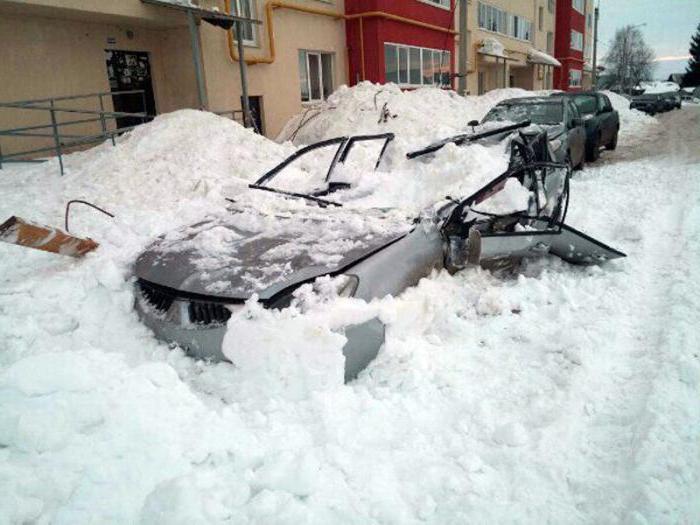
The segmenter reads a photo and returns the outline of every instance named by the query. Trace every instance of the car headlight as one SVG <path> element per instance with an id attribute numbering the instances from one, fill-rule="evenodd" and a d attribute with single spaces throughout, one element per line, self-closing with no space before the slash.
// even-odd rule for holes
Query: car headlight
<path id="1" fill-rule="evenodd" d="M 551 146 L 553 151 L 555 152 L 561 148 L 562 142 L 560 139 L 555 139 L 549 142 Z"/>
<path id="2" fill-rule="evenodd" d="M 340 297 L 353 297 L 359 285 L 359 279 L 356 275 L 348 274 L 344 274 L 335 278 L 341 281 L 337 290 L 337 295 Z"/>

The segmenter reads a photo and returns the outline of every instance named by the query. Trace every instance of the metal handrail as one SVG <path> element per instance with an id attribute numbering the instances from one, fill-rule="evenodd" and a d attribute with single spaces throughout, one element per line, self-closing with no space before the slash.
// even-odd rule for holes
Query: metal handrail
<path id="1" fill-rule="evenodd" d="M 123 133 L 133 130 L 137 125 L 118 127 L 111 130 L 107 128 L 107 120 L 123 117 L 131 117 L 145 119 L 155 117 L 146 113 L 145 90 L 122 90 L 124 91 L 104 92 L 19 101 L 0 102 L 0 109 L 48 111 L 51 121 L 47 124 L 35 125 L 4 129 L 0 129 L 0 137 L 31 138 L 54 138 L 54 145 L 43 147 L 3 154 L 0 147 L 0 170 L 3 163 L 18 162 L 44 162 L 48 159 L 32 159 L 25 156 L 51 152 L 55 152 L 59 162 L 60 174 L 64 175 L 63 154 L 66 149 L 111 139 L 112 145 L 116 144 L 115 137 Z M 117 95 L 128 95 L 130 94 L 141 94 L 144 111 L 136 113 L 105 110 L 103 97 Z M 100 110 L 94 110 L 63 107 L 57 107 L 54 102 L 98 98 Z M 63 127 L 89 123 L 100 123 L 101 132 L 97 134 L 83 135 L 62 132 Z M 61 113 L 84 115 L 94 115 L 94 118 L 79 118 L 60 122 L 56 116 Z M 236 120 L 237 115 L 243 116 L 243 110 L 232 109 L 213 112 L 218 115 L 230 115 L 232 119 Z"/>
<path id="2" fill-rule="evenodd" d="M 57 97 L 53 97 L 44 99 L 34 99 L 22 101 L 14 101 L 8 103 L 10 104 L 28 104 L 66 100 L 73 100 L 96 97 L 117 95 L 136 94 L 144 93 L 144 90 L 123 90 L 121 91 L 97 92 L 95 93 Z"/>
<path id="3" fill-rule="evenodd" d="M 6 136 L 20 138 L 54 138 L 54 146 L 37 148 L 15 152 L 10 154 L 3 154 L 0 148 L 0 170 L 4 162 L 18 162 L 26 160 L 21 157 L 54 151 L 58 158 L 61 175 L 64 175 L 63 156 L 64 150 L 109 139 L 115 144 L 115 136 L 134 129 L 135 126 L 117 127 L 111 130 L 107 130 L 107 119 L 115 120 L 122 117 L 140 118 L 143 122 L 154 115 L 149 115 L 146 111 L 145 90 L 122 90 L 28 100 L 5 102 L 0 102 L 0 109 L 47 111 L 50 117 L 50 124 L 36 125 L 5 129 L 0 130 L 0 137 Z M 129 95 L 140 94 L 144 111 L 136 113 L 105 110 L 103 97 L 110 96 Z M 88 123 L 100 123 L 101 133 L 90 135 L 78 135 L 74 133 L 62 133 L 62 127 Z M 82 109 L 56 106 L 56 102 L 88 99 L 96 98 L 99 103 L 99 110 Z M 92 115 L 96 118 L 79 118 L 61 122 L 56 116 L 61 113 L 80 115 Z M 43 130 L 52 130 L 47 133 Z"/>

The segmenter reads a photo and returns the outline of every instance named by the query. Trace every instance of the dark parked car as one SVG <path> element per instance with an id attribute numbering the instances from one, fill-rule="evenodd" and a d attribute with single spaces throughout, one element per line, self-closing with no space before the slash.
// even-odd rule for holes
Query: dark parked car
<path id="1" fill-rule="evenodd" d="M 666 110 L 666 104 L 662 97 L 658 94 L 641 94 L 633 97 L 630 103 L 630 109 L 637 109 L 651 115 L 662 112 Z"/>
<path id="2" fill-rule="evenodd" d="M 681 95 L 679 91 L 669 92 L 660 94 L 661 99 L 662 99 L 665 111 L 669 111 L 673 109 L 680 109 L 682 104 L 682 100 Z"/>
<path id="3" fill-rule="evenodd" d="M 565 97 L 525 97 L 509 99 L 502 101 L 492 108 L 482 120 L 481 124 L 493 122 L 516 122 L 529 121 L 533 124 L 538 125 L 547 131 L 549 142 L 553 152 L 555 161 L 570 164 L 573 169 L 582 169 L 585 159 L 586 133 L 584 127 L 584 122 L 576 105 L 569 99 Z"/>
<path id="4" fill-rule="evenodd" d="M 601 146 L 611 151 L 616 148 L 620 123 L 618 111 L 614 110 L 608 97 L 603 93 L 593 91 L 589 92 L 563 93 L 553 93 L 551 97 L 562 97 L 571 100 L 577 107 L 584 121 L 586 133 L 586 161 L 593 162 L 598 159 Z"/>

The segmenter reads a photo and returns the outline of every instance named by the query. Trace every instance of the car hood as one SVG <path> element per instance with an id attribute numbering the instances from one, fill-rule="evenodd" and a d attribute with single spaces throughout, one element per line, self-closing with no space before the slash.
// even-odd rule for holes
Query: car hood
<path id="1" fill-rule="evenodd" d="M 405 235 L 413 228 L 413 221 L 393 210 L 356 210 L 344 208 L 324 209 L 305 206 L 301 209 L 271 213 L 264 213 L 251 208 L 242 207 L 230 209 L 226 216 L 211 217 L 193 225 L 168 233 L 157 240 L 137 258 L 134 270 L 137 278 L 186 293 L 210 296 L 223 299 L 245 300 L 255 293 L 264 301 L 285 288 L 325 274 L 337 272 Z"/>

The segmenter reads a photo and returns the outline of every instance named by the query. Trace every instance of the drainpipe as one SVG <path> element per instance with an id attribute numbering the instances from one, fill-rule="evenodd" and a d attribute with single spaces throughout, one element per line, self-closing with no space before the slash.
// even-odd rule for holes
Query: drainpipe
<path id="1" fill-rule="evenodd" d="M 188 10 L 187 14 L 191 45 L 195 69 L 195 74 L 198 93 L 199 109 L 206 110 L 208 105 L 206 90 L 205 88 L 201 57 L 200 40 L 199 30 L 193 12 Z"/>
<path id="2" fill-rule="evenodd" d="M 243 126 L 248 128 L 252 123 L 248 93 L 248 87 L 247 66 L 244 55 L 243 34 L 241 21 L 235 21 L 235 30 L 237 41 L 238 56 L 240 57 L 239 64 L 241 83 L 242 109 L 243 109 Z"/>
<path id="3" fill-rule="evenodd" d="M 593 67 L 592 76 L 592 88 L 597 90 L 597 52 L 598 30 L 599 8 L 597 5 L 594 9 L 594 31 L 593 60 L 592 69 Z"/>
<path id="4" fill-rule="evenodd" d="M 460 32 L 459 46 L 458 85 L 458 93 L 463 96 L 466 96 L 467 92 L 467 37 L 468 26 L 467 23 L 467 0 L 458 0 L 459 2 L 460 13 L 459 18 L 459 34 Z"/>

